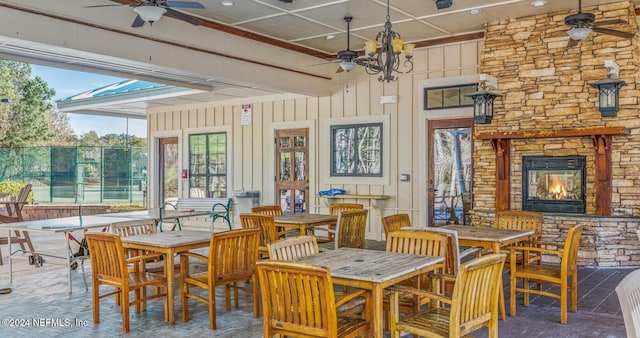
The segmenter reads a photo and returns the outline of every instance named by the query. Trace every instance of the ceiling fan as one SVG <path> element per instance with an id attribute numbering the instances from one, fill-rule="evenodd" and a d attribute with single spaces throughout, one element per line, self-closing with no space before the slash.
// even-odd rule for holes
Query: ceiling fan
<path id="1" fill-rule="evenodd" d="M 581 10 L 581 4 L 582 0 L 578 0 L 578 13 L 569 15 L 565 18 L 565 24 L 572 27 L 568 32 L 570 38 L 568 46 L 569 47 L 577 45 L 579 41 L 586 39 L 590 35 L 592 31 L 598 33 L 607 34 L 623 38 L 630 38 L 634 36 L 634 33 L 627 32 L 601 27 L 607 25 L 624 24 L 628 24 L 626 21 L 617 19 L 597 22 L 595 20 L 595 15 L 592 13 L 583 13 Z"/>
<path id="2" fill-rule="evenodd" d="M 137 15 L 130 27 L 142 27 L 146 21 L 152 24 L 158 21 L 165 13 L 174 18 L 195 25 L 202 25 L 203 21 L 198 18 L 173 9 L 174 8 L 187 8 L 204 9 L 205 7 L 201 3 L 193 1 L 178 1 L 156 0 L 135 0 L 136 3 L 132 4 L 116 4 L 102 5 L 84 6 L 87 8 L 104 7 L 128 5 L 132 6 Z"/>
<path id="3" fill-rule="evenodd" d="M 357 65 L 365 66 L 368 62 L 366 57 L 359 58 L 359 53 L 350 49 L 350 23 L 354 17 L 349 16 L 345 16 L 344 19 L 347 24 L 347 49 L 337 52 L 337 60 L 333 62 L 339 62 L 339 67 L 335 73 L 339 73 L 345 71 L 347 72 L 351 70 Z"/>

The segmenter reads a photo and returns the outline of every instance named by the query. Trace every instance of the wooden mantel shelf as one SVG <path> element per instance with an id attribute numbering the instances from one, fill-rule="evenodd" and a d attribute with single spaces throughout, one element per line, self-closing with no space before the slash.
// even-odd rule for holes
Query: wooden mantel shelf
<path id="1" fill-rule="evenodd" d="M 388 195 L 375 195 L 353 194 L 340 194 L 342 195 L 328 196 L 321 196 L 326 199 L 324 200 L 329 202 L 330 205 L 336 199 L 368 199 L 372 201 L 372 205 L 374 208 L 381 209 L 384 207 L 384 201 L 392 197 Z"/>
<path id="2" fill-rule="evenodd" d="M 521 139 L 544 138 L 573 137 L 577 137 L 599 135 L 625 135 L 629 134 L 629 130 L 624 127 L 599 127 L 595 128 L 574 128 L 568 129 L 546 130 L 515 131 L 511 132 L 491 132 L 475 133 L 474 138 L 481 140 L 506 139 Z"/>

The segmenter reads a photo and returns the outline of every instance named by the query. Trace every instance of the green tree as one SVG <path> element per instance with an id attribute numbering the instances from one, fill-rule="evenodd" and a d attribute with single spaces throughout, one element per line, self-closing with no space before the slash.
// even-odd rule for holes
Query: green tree
<path id="1" fill-rule="evenodd" d="M 101 141 L 99 136 L 98 136 L 97 132 L 93 131 L 89 131 L 81 136 L 79 141 L 80 145 L 87 146 L 99 146 L 101 145 Z"/>
<path id="2" fill-rule="evenodd" d="M 50 100 L 55 96 L 55 91 L 40 77 L 31 78 L 31 68 L 28 64 L 12 61 L 0 60 L 0 98 L 11 100 L 7 103 L 0 103 L 0 147 L 18 147 L 44 143 L 52 139 L 55 134 L 50 126 L 51 121 L 49 115 L 54 110 Z"/>

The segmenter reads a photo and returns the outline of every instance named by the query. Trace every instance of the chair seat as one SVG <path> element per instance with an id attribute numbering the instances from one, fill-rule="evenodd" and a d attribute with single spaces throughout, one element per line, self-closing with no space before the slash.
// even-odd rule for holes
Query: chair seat
<path id="1" fill-rule="evenodd" d="M 357 318 L 337 316 L 338 324 L 337 337 L 353 337 L 358 336 L 367 331 L 368 327 L 368 324 L 365 320 Z"/>
<path id="2" fill-rule="evenodd" d="M 561 271 L 559 266 L 544 265 L 533 265 L 521 266 L 520 264 L 517 268 L 519 278 L 528 278 L 534 280 L 541 280 L 553 282 L 560 280 L 561 276 Z"/>
<path id="3" fill-rule="evenodd" d="M 397 329 L 400 330 L 410 327 L 414 330 L 418 329 L 424 331 L 424 335 L 432 335 L 444 337 L 449 337 L 450 310 L 447 308 L 432 308 L 420 311 L 416 314 L 408 315 L 401 319 L 397 324 Z"/>
<path id="4" fill-rule="evenodd" d="M 162 274 L 154 273 L 145 272 L 147 273 L 141 273 L 129 272 L 128 277 L 129 284 L 131 289 L 140 288 L 151 285 L 155 285 L 163 281 L 167 282 L 166 281 L 166 277 Z"/>

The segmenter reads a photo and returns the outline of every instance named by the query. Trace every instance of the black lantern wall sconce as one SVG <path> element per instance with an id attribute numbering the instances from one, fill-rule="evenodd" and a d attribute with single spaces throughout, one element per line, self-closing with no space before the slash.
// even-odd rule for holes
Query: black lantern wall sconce
<path id="1" fill-rule="evenodd" d="M 493 116 L 493 102 L 496 97 L 502 96 L 494 92 L 489 91 L 489 89 L 496 89 L 497 79 L 490 77 L 485 74 L 480 74 L 478 85 L 478 91 L 465 95 L 472 98 L 474 102 L 474 122 L 477 124 L 487 124 L 491 123 Z"/>
<path id="2" fill-rule="evenodd" d="M 625 81 L 618 79 L 619 71 L 619 67 L 613 60 L 605 60 L 605 67 L 607 68 L 608 74 L 607 78 L 593 83 L 590 85 L 598 89 L 599 95 L 599 109 L 602 117 L 615 117 L 619 109 L 619 89 L 627 84 Z"/>

